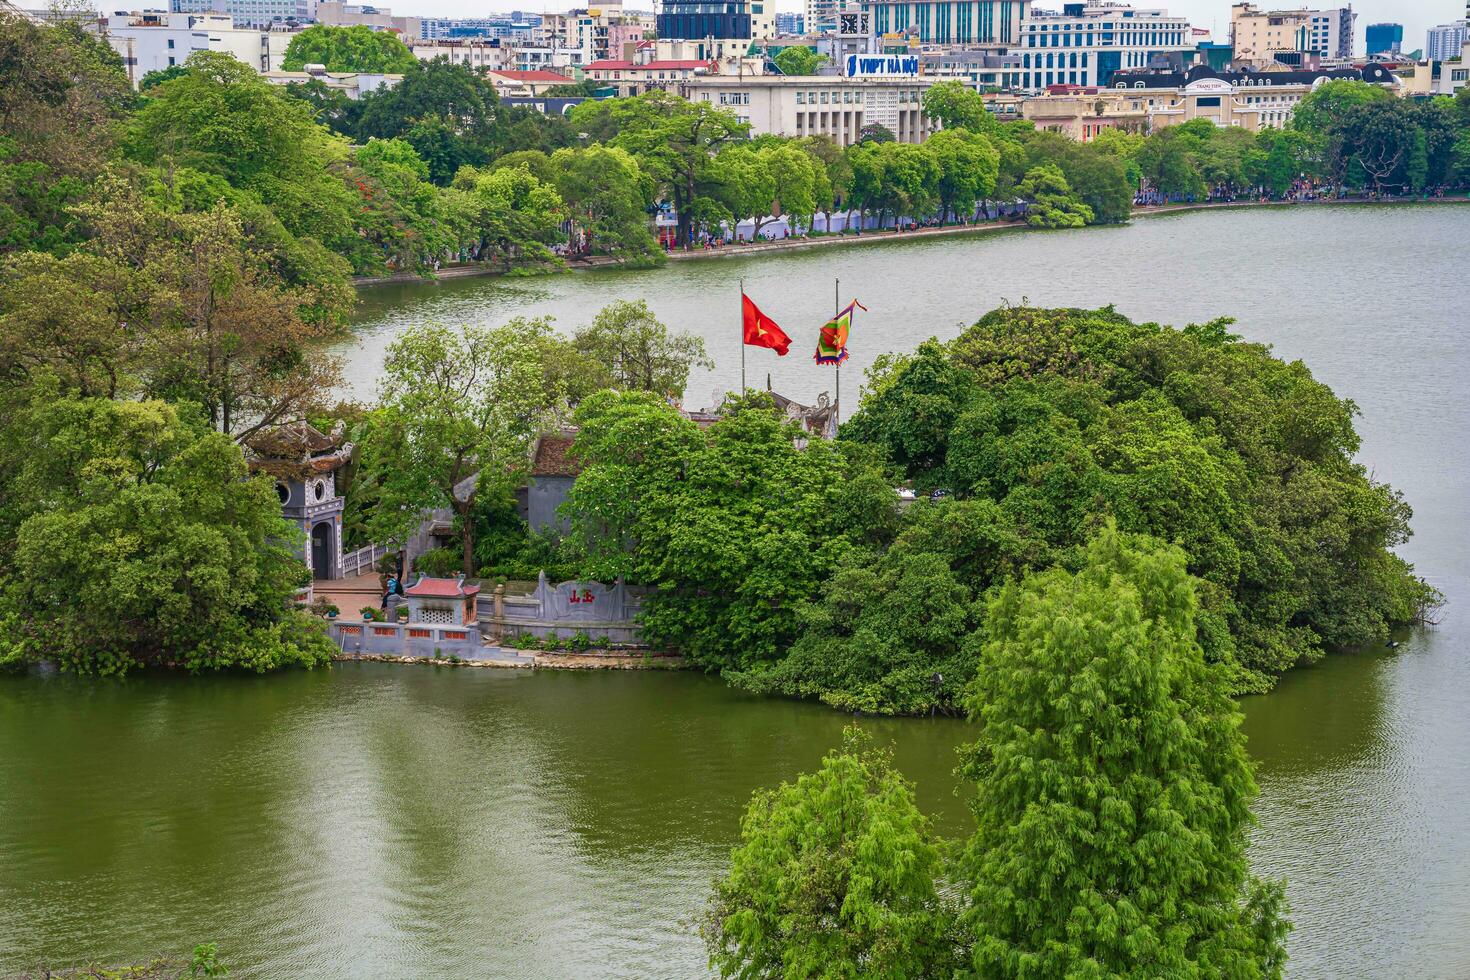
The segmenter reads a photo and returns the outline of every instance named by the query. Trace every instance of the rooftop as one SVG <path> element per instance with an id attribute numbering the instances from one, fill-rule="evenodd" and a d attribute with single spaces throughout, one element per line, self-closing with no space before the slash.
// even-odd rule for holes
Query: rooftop
<path id="1" fill-rule="evenodd" d="M 493 70 L 488 73 L 497 77 L 515 81 L 534 82 L 543 82 L 555 84 L 573 84 L 573 79 L 555 72 L 544 70 Z"/>
<path id="2" fill-rule="evenodd" d="M 440 598 L 461 599 L 470 597 L 479 593 L 480 589 L 479 585 L 467 585 L 460 579 L 424 577 L 404 591 L 405 596 L 420 598 Z"/>

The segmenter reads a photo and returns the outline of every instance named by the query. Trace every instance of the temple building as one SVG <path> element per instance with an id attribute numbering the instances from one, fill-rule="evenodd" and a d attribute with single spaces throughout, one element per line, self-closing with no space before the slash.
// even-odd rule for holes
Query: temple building
<path id="1" fill-rule="evenodd" d="M 354 444 L 344 441 L 344 429 L 340 423 L 328 436 L 303 421 L 265 429 L 247 441 L 251 471 L 271 474 L 275 479 L 284 518 L 302 529 L 307 540 L 302 555 L 315 580 L 343 578 L 342 522 L 345 500 L 337 490 L 336 471 L 351 458 Z"/>

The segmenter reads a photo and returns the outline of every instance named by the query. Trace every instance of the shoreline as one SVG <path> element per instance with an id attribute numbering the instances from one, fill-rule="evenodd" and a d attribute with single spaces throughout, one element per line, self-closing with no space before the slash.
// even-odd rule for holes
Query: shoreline
<path id="1" fill-rule="evenodd" d="M 918 229 L 910 232 L 874 231 L 858 235 L 843 234 L 803 239 L 790 238 L 756 244 L 726 246 L 719 249 L 664 253 L 668 262 L 679 262 L 727 259 L 828 247 L 867 245 L 896 241 L 966 235 L 975 236 L 1010 231 L 1046 231 L 1030 227 L 1022 221 L 996 221 L 975 225 L 956 225 Z M 1458 197 L 1326 200 L 1310 201 L 1249 201 L 1187 203 L 1134 207 L 1129 219 L 1197 211 L 1272 208 L 1423 204 L 1430 205 L 1470 205 L 1470 194 Z M 505 276 L 504 270 L 486 265 L 459 265 L 441 269 L 432 278 L 410 273 L 352 278 L 353 288 L 419 283 L 487 276 Z M 593 257 L 569 263 L 564 271 L 574 272 L 617 267 L 627 264 L 622 260 L 609 257 Z"/>

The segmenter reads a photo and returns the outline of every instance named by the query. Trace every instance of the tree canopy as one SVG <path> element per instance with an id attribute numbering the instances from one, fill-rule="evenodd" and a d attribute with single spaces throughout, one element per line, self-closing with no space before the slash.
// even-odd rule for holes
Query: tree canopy
<path id="1" fill-rule="evenodd" d="M 42 385 L 4 422 L 4 436 L 17 457 L 4 491 L 13 504 L 4 514 L 14 549 L 0 583 L 0 660 L 51 660 L 81 672 L 122 673 L 141 664 L 178 664 L 193 669 L 232 667 L 261 671 L 291 664 L 310 666 L 326 662 L 334 649 L 321 630 L 286 608 L 291 597 L 310 577 L 291 549 L 300 534 L 282 518 L 272 479 L 248 476 L 239 447 L 186 410 L 160 402 L 68 398 Z"/>
<path id="2" fill-rule="evenodd" d="M 343 27 L 313 25 L 293 35 L 280 66 L 285 71 L 300 71 L 306 64 L 321 64 L 330 72 L 403 73 L 416 63 L 415 57 L 405 44 L 392 32 L 375 30 L 365 25 Z"/>
<path id="3" fill-rule="evenodd" d="M 948 977 L 960 964 L 954 912 L 936 888 L 942 872 L 942 854 L 928 822 L 915 805 L 913 789 L 894 768 L 890 754 L 875 748 L 855 727 L 845 733 L 842 748 L 825 756 L 818 771 L 754 796 L 742 822 L 742 843 L 733 852 L 729 874 L 718 881 L 703 927 L 713 964 L 723 977 Z"/>
<path id="4" fill-rule="evenodd" d="M 971 900 L 964 917 L 973 937 L 972 970 L 980 976 L 1187 976 L 1280 977 L 1285 961 L 1284 897 L 1280 886 L 1251 878 L 1245 846 L 1255 786 L 1226 672 L 1207 663 L 1195 637 L 1197 601 L 1183 552 L 1106 529 L 1086 546 L 1078 573 L 1054 569 L 1008 585 L 989 603 L 989 633 L 967 701 L 979 738 L 965 752 L 964 774 L 979 787 L 973 805 L 977 827 L 959 864 Z"/>

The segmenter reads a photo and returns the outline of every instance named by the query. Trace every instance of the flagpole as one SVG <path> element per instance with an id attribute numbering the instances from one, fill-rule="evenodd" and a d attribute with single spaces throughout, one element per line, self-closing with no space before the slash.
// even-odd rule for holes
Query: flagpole
<path id="1" fill-rule="evenodd" d="M 836 367 L 835 384 L 834 425 L 833 429 L 835 434 L 837 426 L 840 425 L 840 383 L 841 363 L 840 359 Z M 840 314 L 840 278 L 834 278 L 834 318 Z"/>
<path id="2" fill-rule="evenodd" d="M 741 299 L 741 336 L 740 340 L 741 360 L 741 395 L 744 395 L 746 387 L 746 360 L 744 336 L 744 301 L 745 297 L 743 285 L 743 276 L 739 281 L 740 285 Z"/>

